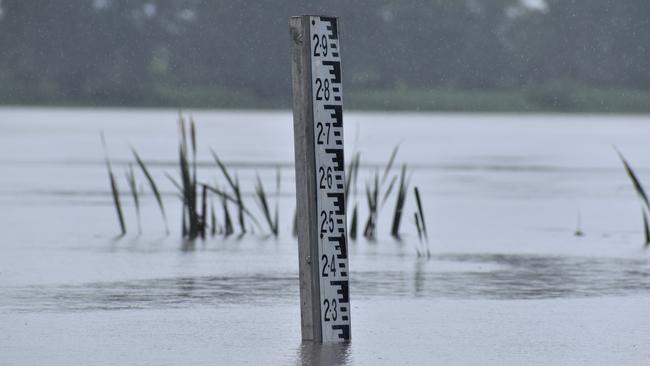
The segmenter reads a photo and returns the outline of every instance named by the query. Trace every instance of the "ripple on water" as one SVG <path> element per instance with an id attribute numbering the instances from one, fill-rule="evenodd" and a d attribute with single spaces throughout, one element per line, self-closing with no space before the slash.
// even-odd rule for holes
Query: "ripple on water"
<path id="1" fill-rule="evenodd" d="M 414 263 L 413 270 L 353 272 L 351 278 L 352 293 L 355 298 L 409 298 L 504 299 L 536 299 L 634 295 L 650 293 L 650 267 L 646 259 L 636 259 L 519 255 L 460 254 L 435 256 L 429 261 L 419 260 Z M 187 307 L 192 306 L 222 306 L 242 304 L 269 304 L 294 302 L 298 297 L 298 279 L 296 273 L 258 273 L 227 276 L 201 276 L 90 283 L 74 285 L 6 287 L 1 289 L 0 311 L 52 311 L 56 312 Z M 443 262 L 462 264 L 462 270 L 449 270 L 449 266 L 439 266 Z"/>

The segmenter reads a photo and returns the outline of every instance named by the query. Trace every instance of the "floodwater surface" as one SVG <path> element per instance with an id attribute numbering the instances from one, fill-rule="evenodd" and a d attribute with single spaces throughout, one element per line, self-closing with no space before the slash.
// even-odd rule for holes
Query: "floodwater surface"
<path id="1" fill-rule="evenodd" d="M 347 113 L 346 118 L 346 158 L 360 151 L 362 168 L 349 204 L 358 206 L 362 224 L 366 218 L 365 184 L 383 170 L 395 144 L 400 147 L 391 177 L 406 163 L 411 181 L 399 242 L 388 235 L 395 203 L 394 192 L 381 208 L 377 241 L 350 241 L 352 341 L 345 345 L 301 344 L 298 300 L 297 243 L 290 233 L 295 205 L 291 113 L 287 112 L 191 112 L 197 123 L 199 180 L 226 184 L 210 156 L 211 147 L 240 179 L 248 207 L 262 218 L 253 197 L 255 176 L 259 174 L 280 214 L 280 237 L 270 238 L 262 224 L 253 235 L 208 238 L 188 243 L 180 238 L 180 207 L 175 189 L 164 173 L 177 176 L 177 112 L 162 110 L 119 110 L 2 108 L 0 120 L 0 365 L 229 364 L 542 364 L 637 365 L 650 363 L 650 264 L 644 247 L 640 204 L 612 146 L 621 150 L 643 181 L 650 181 L 649 120 L 644 116 L 426 114 L 414 113 Z M 132 160 L 129 145 L 135 146 L 150 168 L 163 193 L 171 233 L 167 236 L 156 203 L 141 175 L 137 177 L 143 193 L 141 234 L 123 174 Z M 100 130 L 106 135 L 109 155 L 122 192 L 128 233 L 120 238 L 101 147 Z M 412 218 L 416 208 L 411 189 L 416 185 L 421 192 L 429 235 L 428 243 L 418 239 Z M 276 189 L 276 171 L 280 171 L 280 186 Z"/>

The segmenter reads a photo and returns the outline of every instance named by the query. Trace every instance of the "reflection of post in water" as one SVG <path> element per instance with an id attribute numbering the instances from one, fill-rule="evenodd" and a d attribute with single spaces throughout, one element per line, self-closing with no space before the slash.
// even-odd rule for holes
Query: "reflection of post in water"
<path id="1" fill-rule="evenodd" d="M 421 295 L 424 289 L 425 283 L 425 271 L 424 267 L 427 261 L 422 259 L 418 258 L 415 263 L 414 280 L 414 294 L 417 296 Z"/>
<path id="2" fill-rule="evenodd" d="M 297 365 L 311 365 L 315 366 L 322 365 L 345 365 L 350 363 L 349 351 L 350 343 L 348 342 L 336 343 L 323 343 L 307 341 L 301 344 L 296 362 Z"/>
<path id="3" fill-rule="evenodd" d="M 194 240 L 183 240 L 181 246 L 181 251 L 186 252 L 190 252 L 195 250 L 195 244 Z"/>

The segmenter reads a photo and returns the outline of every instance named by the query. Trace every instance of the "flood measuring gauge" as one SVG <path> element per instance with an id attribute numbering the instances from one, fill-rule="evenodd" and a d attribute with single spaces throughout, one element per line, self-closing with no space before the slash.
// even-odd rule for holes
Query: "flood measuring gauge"
<path id="1" fill-rule="evenodd" d="M 349 272 L 347 242 L 342 101 L 341 64 L 338 21 L 336 17 L 320 16 L 291 17 L 293 94 L 294 125 L 297 198 L 297 224 L 299 252 L 302 339 L 326 342 L 350 340 Z"/>

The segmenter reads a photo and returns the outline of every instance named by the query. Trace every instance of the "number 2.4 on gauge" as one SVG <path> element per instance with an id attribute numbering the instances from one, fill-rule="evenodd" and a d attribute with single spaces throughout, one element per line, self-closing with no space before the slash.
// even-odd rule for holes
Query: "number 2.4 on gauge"
<path id="1" fill-rule="evenodd" d="M 334 253 L 331 257 L 331 261 L 328 260 L 328 256 L 324 253 L 321 258 L 322 266 L 322 277 L 329 277 L 330 273 L 334 277 L 336 277 L 336 264 L 335 257 Z"/>

